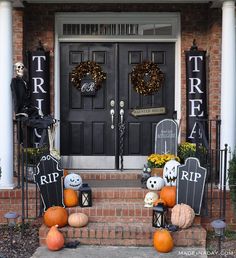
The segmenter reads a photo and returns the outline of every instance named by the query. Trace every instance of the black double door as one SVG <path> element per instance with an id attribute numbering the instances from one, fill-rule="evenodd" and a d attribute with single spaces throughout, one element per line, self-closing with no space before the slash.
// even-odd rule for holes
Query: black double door
<path id="1" fill-rule="evenodd" d="M 174 93 L 175 47 L 174 43 L 61 43 L 60 83 L 60 148 L 63 159 L 64 166 L 72 168 L 91 169 L 118 169 L 120 166 L 120 153 L 123 153 L 123 165 L 125 169 L 141 168 L 146 158 L 154 150 L 155 128 L 156 124 L 161 120 L 165 118 L 171 118 L 174 110 Z M 165 76 L 165 80 L 164 84 L 157 93 L 147 96 L 137 93 L 132 87 L 130 75 L 133 68 L 144 60 L 149 60 L 157 63 Z M 76 89 L 70 81 L 72 69 L 81 62 L 89 60 L 92 60 L 101 66 L 106 75 L 106 80 L 104 80 L 101 88 L 97 91 L 95 96 L 83 96 L 80 91 Z M 165 114 L 142 116 L 134 117 L 131 112 L 137 109 L 150 108 L 153 107 L 164 107 L 166 111 Z M 124 125 L 124 136 L 123 141 L 120 137 L 121 128 L 118 126 L 123 119 Z"/>

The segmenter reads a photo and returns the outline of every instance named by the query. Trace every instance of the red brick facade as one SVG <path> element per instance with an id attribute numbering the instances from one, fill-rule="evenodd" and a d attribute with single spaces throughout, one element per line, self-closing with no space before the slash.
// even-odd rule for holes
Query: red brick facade
<path id="1" fill-rule="evenodd" d="M 52 5 L 35 4 L 33 5 L 27 4 L 24 9 L 14 11 L 14 60 L 25 60 L 25 55 L 26 51 L 35 49 L 38 44 L 38 40 L 42 40 L 44 47 L 50 51 L 51 61 L 51 111 L 53 114 L 54 80 L 54 26 L 54 18 L 56 12 L 117 12 L 179 12 L 181 16 L 181 120 L 181 138 L 185 140 L 186 118 L 186 93 L 185 70 L 185 56 L 184 51 L 190 48 L 195 38 L 199 48 L 207 51 L 207 73 L 208 91 L 209 113 L 209 118 L 213 119 L 219 114 L 220 108 L 220 92 L 221 38 L 221 9 L 213 9 L 207 4 L 146 4 L 98 4 L 94 5 L 80 4 L 70 4 L 66 5 L 62 4 Z M 24 16 L 24 40 L 22 34 L 22 30 L 23 14 Z"/>

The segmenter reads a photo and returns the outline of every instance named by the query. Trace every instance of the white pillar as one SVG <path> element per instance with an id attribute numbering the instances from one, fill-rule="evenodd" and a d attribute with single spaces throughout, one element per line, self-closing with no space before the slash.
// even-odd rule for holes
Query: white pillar
<path id="1" fill-rule="evenodd" d="M 235 149 L 236 143 L 236 80 L 235 51 L 236 44 L 235 39 L 235 2 L 232 0 L 227 0 L 223 2 L 222 11 L 222 53 L 221 76 L 221 121 L 222 119 L 221 128 L 221 148 L 224 148 L 224 144 L 229 144 L 228 145 L 232 151 Z"/>
<path id="2" fill-rule="evenodd" d="M 13 178 L 13 133 L 12 110 L 12 98 L 10 86 L 12 75 L 13 59 L 12 48 L 13 46 L 12 41 L 12 5 L 11 1 L 3 0 L 5 1 L 0 0 L 0 38 L 1 36 L 0 45 L 0 79 L 1 77 L 0 86 L 0 160 L 1 172 L 0 185 L 0 189 L 11 189 L 14 187 Z"/>

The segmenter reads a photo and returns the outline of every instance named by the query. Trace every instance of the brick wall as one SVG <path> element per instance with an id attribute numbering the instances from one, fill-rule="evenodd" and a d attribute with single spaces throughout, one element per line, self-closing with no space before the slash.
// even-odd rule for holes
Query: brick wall
<path id="1" fill-rule="evenodd" d="M 53 67 L 54 57 L 54 18 L 55 12 L 105 12 L 123 11 L 124 12 L 180 12 L 181 16 L 181 89 L 181 101 L 182 105 L 181 110 L 182 111 L 181 134 L 182 140 L 185 140 L 186 118 L 186 99 L 185 66 L 185 58 L 184 51 L 190 48 L 195 38 L 199 49 L 207 50 L 208 60 L 208 72 L 209 118 L 215 118 L 220 109 L 220 57 L 221 35 L 221 9 L 211 9 L 208 4 L 140 4 L 136 5 L 130 4 L 72 4 L 68 5 L 60 4 L 55 5 L 53 4 L 48 5 L 36 4 L 27 4 L 24 10 L 25 14 L 25 21 L 24 25 L 26 29 L 24 37 L 24 50 L 33 50 L 37 46 L 39 38 L 43 43 L 45 48 L 50 51 L 51 61 L 51 112 L 53 112 L 53 105 L 54 89 L 53 85 L 54 75 Z"/>

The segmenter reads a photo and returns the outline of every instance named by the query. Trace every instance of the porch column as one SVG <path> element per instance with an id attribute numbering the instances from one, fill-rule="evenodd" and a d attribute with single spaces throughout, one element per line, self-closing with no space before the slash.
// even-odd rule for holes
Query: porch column
<path id="1" fill-rule="evenodd" d="M 221 75 L 221 118 L 222 122 L 221 127 L 221 148 L 224 148 L 225 143 L 230 147 L 231 151 L 234 151 L 236 144 L 236 78 L 235 51 L 236 44 L 235 39 L 235 2 L 232 0 L 227 0 L 223 2 L 222 9 L 222 52 Z"/>
<path id="2" fill-rule="evenodd" d="M 1 36 L 0 45 L 0 79 L 1 77 L 0 86 L 0 147 L 0 162 L 1 170 L 0 185 L 0 189 L 11 189 L 14 187 L 13 178 L 13 133 L 12 110 L 12 98 L 10 86 L 11 81 L 12 77 L 13 56 L 12 51 L 13 53 L 12 46 L 13 48 L 12 39 L 12 2 L 5 0 L 0 0 L 0 38 Z"/>

